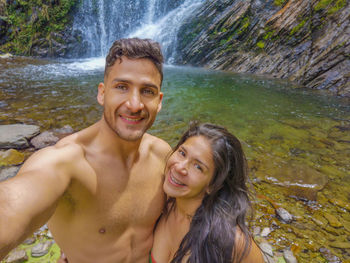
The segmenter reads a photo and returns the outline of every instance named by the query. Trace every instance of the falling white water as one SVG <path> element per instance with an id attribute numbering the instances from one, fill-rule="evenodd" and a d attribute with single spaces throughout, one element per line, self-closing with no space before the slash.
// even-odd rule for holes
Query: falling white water
<path id="1" fill-rule="evenodd" d="M 202 0 L 186 0 L 183 4 L 176 8 L 172 10 L 163 17 L 157 20 L 153 19 L 154 22 L 148 23 L 144 23 L 138 28 L 134 31 L 129 34 L 128 37 L 133 37 L 148 38 L 153 39 L 161 43 L 163 51 L 169 63 L 172 63 L 176 54 L 177 33 L 181 26 L 184 20 L 193 14 L 193 10 L 199 7 L 203 2 Z"/>
<path id="2" fill-rule="evenodd" d="M 74 36 L 79 38 L 81 42 L 81 49 L 86 57 L 97 57 L 106 55 L 110 46 L 116 39 L 124 37 L 131 37 L 150 38 L 160 42 L 167 61 L 171 63 L 172 59 L 176 53 L 177 33 L 185 19 L 194 14 L 194 11 L 206 0 L 178 0 L 174 1 L 160 0 L 82 0 L 78 11 L 74 19 L 73 28 Z"/>

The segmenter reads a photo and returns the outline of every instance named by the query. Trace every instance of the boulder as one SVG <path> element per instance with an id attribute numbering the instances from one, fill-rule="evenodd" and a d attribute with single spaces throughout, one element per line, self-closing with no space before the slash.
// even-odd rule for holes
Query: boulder
<path id="1" fill-rule="evenodd" d="M 0 128 L 0 149 L 11 149 L 9 148 L 19 149 L 28 148 L 29 146 L 28 140 L 35 136 L 35 135 L 39 134 L 40 130 L 39 126 L 33 125 L 17 124 L 13 124 L 11 125 L 1 125 Z"/>
<path id="2" fill-rule="evenodd" d="M 5 262 L 8 263 L 19 263 L 26 262 L 28 260 L 28 256 L 26 254 L 25 250 L 19 249 L 17 249 L 13 251 L 6 260 Z"/>
<path id="3" fill-rule="evenodd" d="M 3 181 L 13 177 L 17 174 L 20 168 L 21 167 L 16 166 L 12 166 L 12 167 L 5 168 L 1 170 L 0 171 L 0 181 Z"/>
<path id="4" fill-rule="evenodd" d="M 66 125 L 61 128 L 57 128 L 52 130 L 53 134 L 60 139 L 62 139 L 62 138 L 71 134 L 75 132 L 74 131 L 72 127 L 68 125 Z"/>
<path id="5" fill-rule="evenodd" d="M 31 251 L 31 255 L 34 257 L 40 257 L 46 255 L 49 251 L 49 250 L 53 243 L 53 242 L 49 240 L 43 243 L 39 243 L 33 247 Z"/>
<path id="6" fill-rule="evenodd" d="M 285 249 L 283 252 L 283 256 L 286 262 L 287 263 L 298 263 L 298 262 L 292 251 L 289 249 Z"/>
<path id="7" fill-rule="evenodd" d="M 269 244 L 264 242 L 264 243 L 259 244 L 260 249 L 265 253 L 270 256 L 273 257 L 273 249 L 271 245 Z"/>
<path id="8" fill-rule="evenodd" d="M 17 165 L 22 164 L 25 158 L 25 155 L 22 153 L 18 151 L 13 149 L 11 149 L 4 151 L 0 151 L 0 167 L 3 166 Z"/>
<path id="9" fill-rule="evenodd" d="M 31 139 L 30 143 L 36 148 L 34 149 L 40 149 L 49 146 L 53 145 L 60 139 L 54 135 L 53 132 L 46 131 Z"/>
<path id="10" fill-rule="evenodd" d="M 271 232 L 271 229 L 269 227 L 265 227 L 261 232 L 261 234 L 259 234 L 263 237 L 267 237 Z"/>

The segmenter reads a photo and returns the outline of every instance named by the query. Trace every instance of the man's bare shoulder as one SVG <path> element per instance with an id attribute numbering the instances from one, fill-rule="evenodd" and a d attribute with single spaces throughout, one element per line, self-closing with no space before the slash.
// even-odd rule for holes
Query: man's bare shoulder
<path id="1" fill-rule="evenodd" d="M 155 136 L 149 134 L 145 134 L 144 137 L 144 142 L 142 143 L 146 143 L 150 148 L 150 152 L 151 151 L 156 155 L 161 158 L 166 157 L 170 154 L 172 149 L 171 148 L 169 144 L 165 141 Z"/>
<path id="2" fill-rule="evenodd" d="M 76 162 L 84 157 L 84 151 L 82 145 L 77 142 L 78 134 L 72 134 L 60 140 L 56 145 L 47 147 L 36 152 L 25 162 L 20 172 L 26 172 L 32 170 L 42 170 L 44 166 L 46 170 L 51 169 L 63 168 L 70 165 L 73 161 Z"/>

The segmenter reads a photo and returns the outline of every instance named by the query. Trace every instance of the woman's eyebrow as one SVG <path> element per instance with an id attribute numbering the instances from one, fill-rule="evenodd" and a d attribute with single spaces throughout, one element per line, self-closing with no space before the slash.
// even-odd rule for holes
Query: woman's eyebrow
<path id="1" fill-rule="evenodd" d="M 206 169 L 209 170 L 208 166 L 203 162 L 200 160 L 195 158 L 195 162 L 196 161 L 203 165 L 203 167 L 204 165 Z"/>

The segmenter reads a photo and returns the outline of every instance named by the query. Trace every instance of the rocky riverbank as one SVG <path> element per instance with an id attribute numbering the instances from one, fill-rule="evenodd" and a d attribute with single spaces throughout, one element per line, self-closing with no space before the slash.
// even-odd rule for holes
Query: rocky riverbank
<path id="1" fill-rule="evenodd" d="M 326 90 L 335 95 L 350 97 L 350 2 L 345 0 L 271 0 L 267 1 L 251 0 L 216 0 L 206 2 L 182 27 L 178 36 L 178 50 L 177 63 L 245 73 L 265 74 L 280 78 L 288 78 L 295 81 L 308 88 Z"/>
<path id="2" fill-rule="evenodd" d="M 72 133 L 73 133 L 73 129 L 67 125 L 60 129 L 56 129 L 40 133 L 40 127 L 35 125 L 13 124 L 11 125 L 0 125 L 0 181 L 3 181 L 15 176 L 23 162 L 33 153 L 37 150 L 55 144 L 59 139 Z M 60 255 L 60 249 L 55 243 L 51 234 L 46 225 L 44 225 L 29 238 L 27 239 L 19 246 L 10 253 L 2 263 L 16 263 L 29 262 L 33 263 L 38 262 L 56 262 Z"/>
<path id="3" fill-rule="evenodd" d="M 276 160 L 283 165 L 278 165 L 272 161 L 271 156 L 266 155 L 266 159 L 260 158 L 250 157 L 249 164 L 256 194 L 253 204 L 256 211 L 250 225 L 256 241 L 264 252 L 267 263 L 304 263 L 315 262 L 350 263 L 350 205 L 339 196 L 347 192 L 342 189 L 331 189 L 327 188 L 329 180 L 335 181 L 339 179 L 339 171 L 330 168 L 324 167 L 323 173 L 309 167 L 296 163 L 283 164 L 283 160 Z M 31 154 L 37 150 L 55 143 L 64 136 L 74 131 L 69 126 L 40 133 L 40 127 L 33 125 L 14 124 L 14 125 L 0 125 L 0 180 L 5 180 L 15 176 L 20 166 Z M 25 262 L 54 262 L 59 256 L 59 249 L 45 226 L 17 248 L 5 259 L 2 263 Z M 337 133 L 335 140 L 323 138 L 323 142 L 338 148 L 337 142 L 342 143 L 347 140 L 347 133 L 343 133 L 348 127 L 343 126 L 331 129 L 333 138 Z M 303 130 L 298 130 L 295 123 L 288 123 L 295 128 L 285 129 L 286 134 L 294 138 L 303 135 Z M 275 149 L 279 138 L 275 133 L 274 137 L 268 136 L 264 144 Z M 265 133 L 276 132 L 274 126 Z M 275 153 L 271 150 L 266 149 L 269 153 Z M 181 127 L 187 125 L 183 122 Z M 253 147 L 258 149 L 258 144 Z M 348 180 L 346 176 L 342 180 Z M 303 153 L 299 150 L 299 155 Z M 285 157 L 286 162 L 289 157 Z M 328 175 L 327 179 L 324 174 Z"/>

